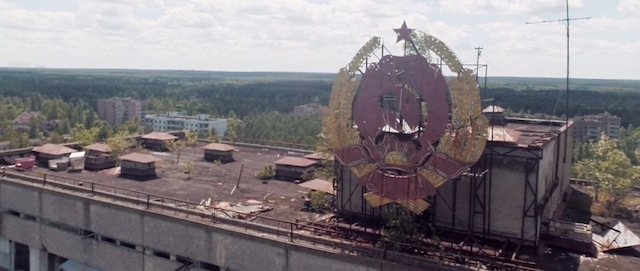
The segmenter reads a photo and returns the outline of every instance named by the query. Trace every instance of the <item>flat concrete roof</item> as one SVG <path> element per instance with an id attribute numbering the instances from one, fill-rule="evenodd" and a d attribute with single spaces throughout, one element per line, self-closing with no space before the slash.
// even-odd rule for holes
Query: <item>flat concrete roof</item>
<path id="1" fill-rule="evenodd" d="M 75 150 L 67 147 L 62 144 L 54 144 L 48 143 L 43 145 L 34 147 L 32 151 L 36 152 L 53 155 L 62 155 L 69 154 L 77 151 Z"/>
<path id="2" fill-rule="evenodd" d="M 567 131 L 567 126 L 564 121 L 554 120 L 546 120 L 519 118 L 506 118 L 506 125 L 494 125 L 494 138 L 493 143 L 501 143 L 514 144 L 520 147 L 542 147 L 559 135 Z M 573 121 L 569 120 L 569 126 L 573 126 Z M 489 141 L 491 141 L 491 134 L 489 134 Z M 491 131 L 491 126 L 488 130 Z"/>
<path id="3" fill-rule="evenodd" d="M 142 138 L 143 139 L 162 140 L 162 141 L 167 140 L 172 140 L 177 139 L 177 137 L 169 133 L 165 132 L 151 132 L 151 133 L 143 135 Z"/>
<path id="4" fill-rule="evenodd" d="M 21 171 L 20 173 L 39 177 L 41 172 L 47 174 L 47 179 L 52 180 L 60 179 L 56 176 L 82 180 L 155 195 L 197 203 L 203 200 L 211 199 L 211 206 L 215 206 L 221 202 L 246 205 L 255 204 L 257 200 L 263 205 L 274 209 L 261 215 L 289 221 L 296 219 L 309 219 L 315 214 L 303 211 L 304 207 L 304 198 L 309 190 L 292 182 L 274 180 L 262 181 L 255 176 L 268 165 L 273 166 L 276 161 L 284 157 L 301 157 L 309 153 L 304 153 L 273 148 L 236 145 L 234 153 L 235 162 L 220 164 L 204 161 L 204 150 L 200 148 L 208 143 L 199 142 L 197 146 L 184 148 L 180 156 L 180 162 L 176 163 L 177 155 L 169 152 L 146 152 L 161 160 L 155 163 L 158 177 L 154 179 L 143 181 L 129 179 L 117 176 L 118 170 L 110 169 L 97 172 L 90 171 L 74 172 L 54 172 L 45 168 L 37 167 L 29 171 Z M 194 165 L 190 179 L 189 174 L 185 173 L 183 164 L 189 160 Z M 238 189 L 230 193 L 240 178 Z"/>

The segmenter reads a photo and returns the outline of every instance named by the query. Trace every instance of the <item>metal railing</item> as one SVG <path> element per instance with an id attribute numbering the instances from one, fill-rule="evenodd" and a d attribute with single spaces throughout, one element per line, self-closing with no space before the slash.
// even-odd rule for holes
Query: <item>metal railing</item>
<path id="1" fill-rule="evenodd" d="M 270 234 L 279 240 L 283 239 L 287 242 L 305 244 L 314 246 L 318 245 L 338 250 L 344 253 L 363 255 L 374 258 L 387 260 L 393 262 L 415 264 L 419 262 L 423 265 L 438 266 L 445 269 L 455 269 L 461 267 L 460 262 L 465 266 L 492 266 L 491 270 L 509 269 L 528 270 L 538 270 L 527 264 L 498 259 L 496 255 L 480 255 L 466 254 L 445 249 L 440 244 L 413 244 L 401 243 L 372 236 L 364 236 L 341 230 L 336 227 L 329 227 L 307 222 L 291 221 L 250 213 L 246 213 L 215 207 L 205 207 L 198 203 L 173 198 L 74 178 L 50 173 L 43 173 L 38 176 L 32 176 L 3 168 L 1 177 L 6 177 L 40 186 L 44 188 L 57 189 L 79 193 L 83 193 L 88 197 L 102 197 L 112 201 L 134 206 L 145 210 L 188 219 L 192 221 L 210 224 L 221 224 L 234 226 L 248 233 L 260 234 L 264 238 L 264 234 Z M 260 220 L 261 224 L 252 221 Z M 403 253 L 396 252 L 399 248 Z"/>

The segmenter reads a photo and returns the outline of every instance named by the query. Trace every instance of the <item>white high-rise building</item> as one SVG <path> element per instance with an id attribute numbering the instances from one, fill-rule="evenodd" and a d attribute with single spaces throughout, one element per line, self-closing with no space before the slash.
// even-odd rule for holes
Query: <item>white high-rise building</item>
<path id="1" fill-rule="evenodd" d="M 192 130 L 197 131 L 199 135 L 204 136 L 208 135 L 211 129 L 215 130 L 216 134 L 221 137 L 224 137 L 227 129 L 227 119 L 211 118 L 209 114 L 199 114 L 195 116 L 188 116 L 184 115 L 179 112 L 168 112 L 164 114 L 148 115 L 144 117 L 144 122 L 156 132 L 161 132 L 185 130 Z"/>

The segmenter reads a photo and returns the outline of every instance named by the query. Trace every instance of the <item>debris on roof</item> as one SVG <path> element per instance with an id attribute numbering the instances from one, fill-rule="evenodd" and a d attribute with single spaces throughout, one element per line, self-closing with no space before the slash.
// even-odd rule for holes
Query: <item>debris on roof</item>
<path id="1" fill-rule="evenodd" d="M 493 105 L 492 106 L 488 106 L 482 110 L 482 113 L 502 113 L 506 110 L 503 108 L 499 106 Z"/>
<path id="2" fill-rule="evenodd" d="M 319 152 L 313 152 L 315 153 L 308 154 L 302 157 L 313 160 L 326 160 L 333 161 L 334 159 L 333 155 L 331 154 Z"/>
<path id="3" fill-rule="evenodd" d="M 640 238 L 629 229 L 620 221 L 617 221 L 608 225 L 607 224 L 597 223 L 601 226 L 607 228 L 602 234 L 593 233 L 593 242 L 597 249 L 602 252 L 623 248 L 638 246 L 640 246 Z"/>
<path id="4" fill-rule="evenodd" d="M 490 141 L 499 142 L 506 142 L 513 143 L 517 142 L 517 141 L 521 134 L 521 132 L 505 128 L 506 127 L 498 126 L 490 126 L 488 129 L 488 138 Z"/>
<path id="5" fill-rule="evenodd" d="M 234 204 L 227 202 L 220 202 L 213 208 L 217 209 L 215 213 L 220 216 L 225 216 L 231 218 L 245 219 L 249 216 L 255 214 L 272 210 L 274 208 L 261 205 L 251 205 L 247 206 L 240 204 Z"/>

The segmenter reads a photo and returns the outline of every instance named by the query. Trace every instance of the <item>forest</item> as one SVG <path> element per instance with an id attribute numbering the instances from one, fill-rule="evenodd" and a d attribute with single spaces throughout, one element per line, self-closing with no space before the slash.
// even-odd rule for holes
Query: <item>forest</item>
<path id="1" fill-rule="evenodd" d="M 0 141 L 10 141 L 15 146 L 24 146 L 31 139 L 44 137 L 58 139 L 66 137 L 77 138 L 88 133 L 95 139 L 103 140 L 119 130 L 142 131 L 138 123 L 128 123 L 121 127 L 111 127 L 96 116 L 97 99 L 115 97 L 130 97 L 148 102 L 148 109 L 153 112 L 181 111 L 189 115 L 204 113 L 217 117 L 233 118 L 238 120 L 233 129 L 238 141 L 295 146 L 302 148 L 313 148 L 318 140 L 321 129 L 320 115 L 292 115 L 293 106 L 310 103 L 327 105 L 333 80 L 336 75 L 330 74 L 296 73 L 259 73 L 180 71 L 106 70 L 25 69 L 2 68 L 0 72 Z M 509 109 L 509 113 L 527 115 L 539 113 L 560 117 L 567 113 L 565 109 L 566 92 L 562 86 L 564 79 L 532 78 L 488 78 L 487 89 L 481 89 L 482 98 L 494 98 L 483 106 L 495 104 Z M 620 117 L 629 134 L 634 134 L 634 127 L 640 127 L 640 109 L 636 101 L 640 100 L 640 81 L 620 80 L 600 80 L 578 79 L 569 94 L 569 116 L 607 112 Z M 20 133 L 9 128 L 16 116 L 29 111 L 39 111 L 40 115 L 30 125 L 29 131 Z M 43 121 L 56 121 L 56 129 L 48 130 L 38 126 Z"/>

